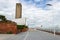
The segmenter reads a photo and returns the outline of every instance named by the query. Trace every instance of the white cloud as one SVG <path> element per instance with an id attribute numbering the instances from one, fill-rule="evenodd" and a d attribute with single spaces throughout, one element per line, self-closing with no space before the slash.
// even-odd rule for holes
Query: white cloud
<path id="1" fill-rule="evenodd" d="M 60 20 L 59 22 L 60 18 L 59 19 L 60 15 L 59 17 L 60 13 L 60 2 L 58 2 L 57 0 L 53 0 L 48 3 L 53 5 L 49 7 L 50 6 L 46 7 L 50 9 L 51 10 L 44 10 L 40 8 L 40 9 L 32 5 L 27 5 L 23 3 L 23 17 L 28 17 L 30 22 L 29 23 L 33 24 L 31 23 L 35 24 L 34 23 L 37 25 L 38 24 L 49 25 L 53 25 L 53 23 L 56 24 L 60 24 Z M 57 19 L 58 19 L 58 20 L 57 21 Z"/>
<path id="2" fill-rule="evenodd" d="M 59 18 L 60 16 L 59 16 L 60 15 L 59 13 L 60 13 L 60 2 L 57 1 L 57 0 L 53 0 L 49 2 L 48 3 L 52 4 L 52 6 L 46 8 L 49 8 L 50 10 L 44 10 L 40 8 L 35 7 L 34 5 L 27 5 L 25 3 L 22 3 L 22 5 L 23 7 L 22 7 L 22 14 L 23 14 L 23 17 L 26 17 L 27 18 L 27 22 L 32 25 L 33 24 L 33 25 L 35 24 L 36 26 L 37 24 L 43 24 L 43 25 L 47 25 L 47 24 L 53 24 L 53 21 L 54 21 L 55 24 L 59 24 L 60 22 L 59 22 L 60 19 Z M 15 3 L 20 1 L 19 0 L 8 0 L 6 1 L 6 0 L 2 0 L 0 1 L 0 14 L 3 14 L 6 15 L 9 20 L 12 17 L 14 18 L 15 15 Z M 41 0 L 37 0 L 37 1 L 41 1 Z M 56 19 L 58 19 L 58 21 Z M 5 14 L 5 13 L 7 13 Z M 53 20 L 53 19 L 55 19 Z M 36 0 L 35 0 L 36 1 Z M 9 15 L 9 16 L 8 16 Z M 12 16 L 11 15 L 12 15 Z M 56 23 L 57 22 L 57 23 Z"/>
<path id="3" fill-rule="evenodd" d="M 54 1 L 48 2 L 52 4 L 51 11 L 53 14 L 53 19 L 54 21 L 53 20 L 54 24 L 56 24 L 60 25 L 60 17 L 59 19 L 60 15 L 60 1 L 56 0 L 52 0 Z"/>
<path id="4" fill-rule="evenodd" d="M 16 16 L 15 15 L 15 5 L 18 1 L 19 3 L 19 0 L 0 0 L 0 14 L 1 14 L 5 15 L 5 13 L 8 19 L 10 18 L 8 16 L 9 14 L 11 19 L 11 16 Z M 12 17 L 13 18 L 15 17 Z"/>
<path id="5" fill-rule="evenodd" d="M 44 0 L 42 0 L 33 0 L 36 2 L 40 2 Z"/>
<path id="6" fill-rule="evenodd" d="M 50 22 L 50 24 L 53 19 L 52 16 L 54 15 L 50 12 L 52 11 L 47 11 L 40 8 L 40 9 L 34 6 L 30 5 L 30 6 L 23 4 L 23 17 L 27 17 L 28 20 L 29 18 L 29 22 L 27 23 L 31 23 L 32 26 L 32 23 L 36 25 L 39 23 L 39 24 L 44 23 L 45 25 L 45 22 Z"/>

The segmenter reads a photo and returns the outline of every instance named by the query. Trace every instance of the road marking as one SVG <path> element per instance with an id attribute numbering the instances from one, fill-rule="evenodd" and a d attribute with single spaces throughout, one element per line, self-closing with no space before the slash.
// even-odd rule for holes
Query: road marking
<path id="1" fill-rule="evenodd" d="M 28 30 L 27 33 L 24 39 L 25 40 L 26 40 L 29 34 Z"/>

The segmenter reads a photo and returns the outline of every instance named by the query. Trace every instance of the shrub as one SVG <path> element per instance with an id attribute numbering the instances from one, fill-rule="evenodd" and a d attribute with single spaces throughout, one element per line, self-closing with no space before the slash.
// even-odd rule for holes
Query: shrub
<path id="1" fill-rule="evenodd" d="M 17 25 L 17 29 L 23 29 L 24 25 Z"/>
<path id="2" fill-rule="evenodd" d="M 25 26 L 25 28 L 28 28 L 28 26 Z"/>
<path id="3" fill-rule="evenodd" d="M 10 31 L 8 32 L 6 33 L 8 34 L 12 34 L 12 32 Z"/>
<path id="4" fill-rule="evenodd" d="M 17 25 L 17 29 L 19 29 L 28 28 L 28 26 L 22 25 Z"/>

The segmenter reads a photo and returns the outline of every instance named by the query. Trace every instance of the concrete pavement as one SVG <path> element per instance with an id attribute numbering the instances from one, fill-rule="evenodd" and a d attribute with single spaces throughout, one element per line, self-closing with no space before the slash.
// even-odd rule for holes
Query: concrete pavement
<path id="1" fill-rule="evenodd" d="M 32 29 L 30 29 L 26 32 L 22 33 L 9 37 L 3 40 L 60 40 L 60 36 L 58 35 L 54 36 L 53 34 L 41 31 L 37 30 L 33 29 L 35 30 Z"/>
<path id="2" fill-rule="evenodd" d="M 0 40 L 4 40 L 13 36 L 15 36 L 15 34 L 0 34 Z"/>

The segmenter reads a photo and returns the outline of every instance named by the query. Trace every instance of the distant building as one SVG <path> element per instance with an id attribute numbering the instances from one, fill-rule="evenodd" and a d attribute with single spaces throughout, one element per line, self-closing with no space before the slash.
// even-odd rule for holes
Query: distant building
<path id="1" fill-rule="evenodd" d="M 22 4 L 20 3 L 16 3 L 16 10 L 15 19 L 11 20 L 17 23 L 17 25 L 26 25 L 26 20 L 25 19 L 27 18 L 22 18 Z"/>
<path id="2" fill-rule="evenodd" d="M 22 7 L 21 3 L 16 3 L 16 16 L 14 17 L 19 18 L 23 17 L 22 16 Z"/>

